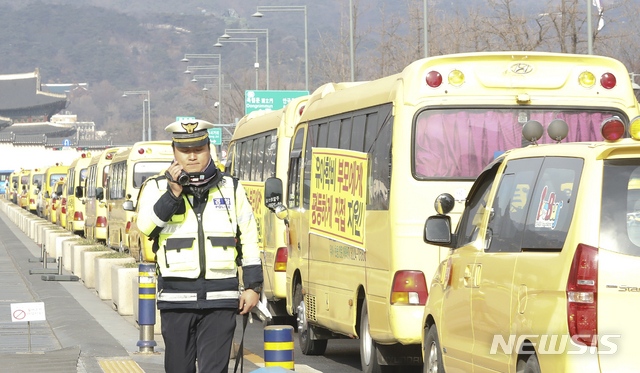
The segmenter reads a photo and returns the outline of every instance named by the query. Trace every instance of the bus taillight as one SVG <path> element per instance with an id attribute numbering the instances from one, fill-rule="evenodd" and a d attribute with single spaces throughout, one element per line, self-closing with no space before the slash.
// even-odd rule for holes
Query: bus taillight
<path id="1" fill-rule="evenodd" d="M 285 272 L 287 268 L 288 251 L 286 247 L 281 247 L 277 250 L 275 263 L 274 266 L 274 271 L 277 272 Z"/>
<path id="2" fill-rule="evenodd" d="M 606 89 L 611 89 L 615 87 L 616 85 L 616 79 L 615 75 L 612 74 L 607 72 L 602 75 L 600 81 L 601 85 Z"/>
<path id="3" fill-rule="evenodd" d="M 425 278 L 423 272 L 419 271 L 397 271 L 394 277 L 390 299 L 391 304 L 425 305 L 427 300 L 428 294 Z"/>
<path id="4" fill-rule="evenodd" d="M 438 72 L 433 70 L 428 73 L 426 78 L 426 82 L 430 87 L 435 88 L 439 87 L 442 83 L 442 75 Z"/>
<path id="5" fill-rule="evenodd" d="M 625 128 L 623 122 L 617 117 L 612 117 L 602 122 L 601 127 L 601 134 L 604 139 L 608 141 L 615 141 L 620 139 L 624 136 Z"/>
<path id="6" fill-rule="evenodd" d="M 100 216 L 96 218 L 96 227 L 105 228 L 107 227 L 107 221 L 106 217 Z"/>
<path id="7" fill-rule="evenodd" d="M 83 213 L 79 211 L 76 211 L 74 214 L 74 221 L 82 221 L 84 220 L 83 215 Z"/>
<path id="8" fill-rule="evenodd" d="M 130 234 L 129 233 L 131 226 L 131 221 L 129 221 L 129 223 L 128 221 L 126 225 L 125 232 L 126 234 Z"/>

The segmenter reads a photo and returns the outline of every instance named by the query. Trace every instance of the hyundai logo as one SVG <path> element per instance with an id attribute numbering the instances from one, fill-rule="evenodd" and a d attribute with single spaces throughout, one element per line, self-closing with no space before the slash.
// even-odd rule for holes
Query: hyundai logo
<path id="1" fill-rule="evenodd" d="M 527 74 L 532 72 L 534 68 L 530 65 L 525 63 L 517 63 L 512 65 L 510 69 L 513 73 L 520 74 Z"/>

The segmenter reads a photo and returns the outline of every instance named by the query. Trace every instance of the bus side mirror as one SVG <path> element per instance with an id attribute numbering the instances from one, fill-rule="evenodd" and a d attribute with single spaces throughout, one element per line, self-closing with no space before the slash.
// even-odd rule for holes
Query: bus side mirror
<path id="1" fill-rule="evenodd" d="M 77 186 L 75 190 L 75 197 L 78 198 L 83 198 L 83 188 L 81 186 Z"/>
<path id="2" fill-rule="evenodd" d="M 96 190 L 96 199 L 99 200 L 105 199 L 104 198 L 104 189 L 101 187 L 97 187 Z"/>
<path id="3" fill-rule="evenodd" d="M 439 246 L 452 247 L 453 238 L 451 231 L 451 217 L 444 215 L 434 215 L 427 218 L 424 229 L 423 238 L 425 243 L 431 244 Z"/>
<path id="4" fill-rule="evenodd" d="M 276 206 L 282 205 L 282 192 L 283 194 L 282 182 L 279 178 L 272 177 L 265 180 L 265 206 L 270 210 L 275 212 Z"/>
<path id="5" fill-rule="evenodd" d="M 44 196 L 44 197 L 48 199 L 51 198 L 49 192 L 50 191 L 45 191 Z"/>

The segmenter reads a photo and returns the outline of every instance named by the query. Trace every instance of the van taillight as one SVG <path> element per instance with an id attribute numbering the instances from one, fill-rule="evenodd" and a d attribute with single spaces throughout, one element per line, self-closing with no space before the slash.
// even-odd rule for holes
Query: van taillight
<path id="1" fill-rule="evenodd" d="M 74 214 L 74 221 L 82 221 L 84 220 L 82 212 L 76 211 Z"/>
<path id="2" fill-rule="evenodd" d="M 275 273 L 276 272 L 286 272 L 287 267 L 288 251 L 286 247 L 281 247 L 277 250 L 274 268 Z"/>
<path id="3" fill-rule="evenodd" d="M 35 204 L 35 200 L 34 199 L 30 199 L 29 202 L 31 204 Z"/>
<path id="4" fill-rule="evenodd" d="M 104 217 L 100 216 L 102 217 L 97 217 L 96 222 L 96 226 L 99 227 L 104 228 L 107 226 L 107 222 L 106 217 Z"/>
<path id="5" fill-rule="evenodd" d="M 597 346 L 597 288 L 598 266 L 598 249 L 584 244 L 579 244 L 575 252 L 568 279 L 567 288 L 567 313 L 569 333 L 573 341 L 588 346 Z"/>
<path id="6" fill-rule="evenodd" d="M 400 303 L 399 304 L 424 305 L 425 306 L 428 294 L 424 274 L 420 271 L 399 271 L 395 273 L 390 300 L 391 305 L 392 304 Z"/>
<path id="7" fill-rule="evenodd" d="M 131 227 L 131 222 L 129 222 L 131 221 L 127 222 L 125 230 L 126 235 L 127 233 L 128 235 Z"/>

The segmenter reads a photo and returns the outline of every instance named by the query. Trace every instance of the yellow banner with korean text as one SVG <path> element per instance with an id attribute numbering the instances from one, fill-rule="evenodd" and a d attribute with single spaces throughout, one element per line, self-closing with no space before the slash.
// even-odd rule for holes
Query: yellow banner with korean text
<path id="1" fill-rule="evenodd" d="M 264 182 L 240 181 L 245 190 L 246 194 L 254 213 L 258 234 L 258 244 L 261 249 L 264 249 L 263 239 L 264 235 L 264 209 L 266 208 L 264 205 Z"/>
<path id="2" fill-rule="evenodd" d="M 364 249 L 365 245 L 364 224 L 364 217 L 366 208 L 368 159 L 366 153 L 348 150 L 320 148 L 314 148 L 312 152 L 311 183 L 310 188 L 311 202 L 310 206 L 311 218 L 309 223 L 311 232 Z"/>

